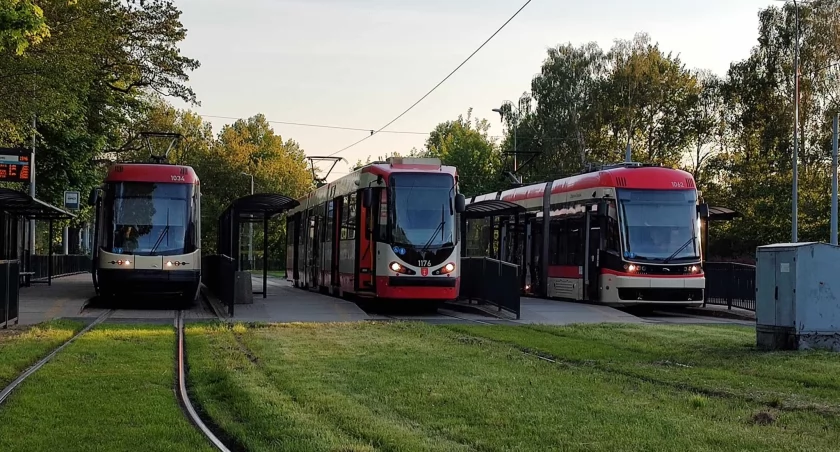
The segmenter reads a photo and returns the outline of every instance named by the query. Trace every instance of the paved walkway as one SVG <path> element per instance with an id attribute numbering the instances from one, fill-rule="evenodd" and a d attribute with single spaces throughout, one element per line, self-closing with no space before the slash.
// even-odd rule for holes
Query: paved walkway
<path id="1" fill-rule="evenodd" d="M 95 296 L 95 292 L 90 273 L 81 274 L 53 279 L 51 287 L 46 284 L 34 284 L 30 287 L 20 287 L 20 296 L 19 323 L 25 325 L 35 324 L 58 318 L 83 317 L 88 317 L 94 314 L 82 313 L 83 309 L 88 300 Z"/>
<path id="2" fill-rule="evenodd" d="M 528 324 L 566 325 L 576 323 L 645 323 L 643 319 L 611 307 L 537 298 L 523 297 L 520 302 L 521 316 L 517 322 Z"/>
<path id="3" fill-rule="evenodd" d="M 369 320 L 369 316 L 354 303 L 335 297 L 319 294 L 296 288 L 283 279 L 269 277 L 267 281 L 268 289 L 267 299 L 260 295 L 254 295 L 254 304 L 236 304 L 233 321 L 254 322 L 340 322 Z M 262 290 L 262 277 L 252 276 L 254 290 Z"/>

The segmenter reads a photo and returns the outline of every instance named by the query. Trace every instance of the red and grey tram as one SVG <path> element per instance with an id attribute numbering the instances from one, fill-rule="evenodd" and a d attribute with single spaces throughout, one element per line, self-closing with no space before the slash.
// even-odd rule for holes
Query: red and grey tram
<path id="1" fill-rule="evenodd" d="M 354 296 L 368 299 L 442 301 L 457 299 L 459 291 L 460 254 L 457 214 L 463 211 L 466 199 L 458 192 L 458 176 L 454 167 L 442 165 L 439 159 L 391 158 L 386 161 L 367 165 L 335 181 L 320 187 L 300 200 L 300 206 L 287 214 L 287 277 L 296 286 L 343 296 Z"/>
<path id="2" fill-rule="evenodd" d="M 96 208 L 93 266 L 93 280 L 99 294 L 104 297 L 115 298 L 131 294 L 169 294 L 181 296 L 183 301 L 194 302 L 199 289 L 201 271 L 200 236 L 200 196 L 199 179 L 191 167 L 167 164 L 119 163 L 111 166 L 103 184 L 92 192 L 91 199 Z"/>
<path id="3" fill-rule="evenodd" d="M 493 250 L 493 256 L 523 267 L 522 288 L 524 292 L 546 297 L 595 302 L 614 306 L 655 305 L 659 304 L 693 306 L 703 304 L 705 284 L 701 240 L 708 215 L 708 206 L 702 202 L 691 174 L 680 170 L 634 163 L 604 167 L 571 177 L 471 198 L 468 204 L 490 199 L 509 201 L 525 208 L 518 225 L 510 217 L 490 220 L 469 220 L 467 229 L 468 247 L 475 254 Z M 512 242 L 522 244 L 513 250 Z M 519 234 L 518 240 L 512 240 L 513 234 Z"/>

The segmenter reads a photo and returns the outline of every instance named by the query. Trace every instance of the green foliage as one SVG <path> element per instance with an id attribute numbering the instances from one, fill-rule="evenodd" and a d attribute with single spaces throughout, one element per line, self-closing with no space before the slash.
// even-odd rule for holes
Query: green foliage
<path id="1" fill-rule="evenodd" d="M 46 38 L 50 36 L 50 31 L 45 21 L 42 9 L 31 0 L 0 0 L 0 53 L 11 52 L 16 55 L 23 55 L 27 48 L 40 43 Z"/>
<path id="2" fill-rule="evenodd" d="M 426 142 L 427 155 L 439 158 L 443 164 L 454 166 L 458 169 L 460 190 L 465 196 L 470 197 L 503 188 L 504 184 L 500 176 L 501 164 L 501 154 L 498 147 L 488 136 L 489 124 L 486 119 L 471 119 L 472 108 L 465 119 L 461 114 L 456 120 L 442 123 L 435 127 Z"/>

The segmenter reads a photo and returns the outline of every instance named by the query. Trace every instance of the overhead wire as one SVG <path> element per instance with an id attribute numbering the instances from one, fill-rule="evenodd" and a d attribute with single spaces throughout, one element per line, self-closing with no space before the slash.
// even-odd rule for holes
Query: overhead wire
<path id="1" fill-rule="evenodd" d="M 303 123 L 283 121 L 267 120 L 265 121 L 272 124 L 278 124 L 294 126 L 308 127 L 340 130 L 359 131 L 373 133 L 374 129 L 369 129 L 319 124 Z M 428 135 L 428 132 L 406 131 L 385 131 L 381 133 L 404 134 Z M 209 115 L 199 115 L 203 118 L 225 119 L 230 120 L 240 120 L 241 118 L 227 116 Z"/>
<path id="2" fill-rule="evenodd" d="M 518 15 L 533 0 L 528 0 L 509 18 L 486 40 L 462 62 L 442 80 L 418 100 L 400 114 L 383 126 L 369 135 L 329 155 L 331 157 L 347 150 L 361 143 L 375 135 L 383 132 L 383 130 L 398 120 L 410 111 L 427 97 L 445 82 L 463 66 L 488 43 Z"/>

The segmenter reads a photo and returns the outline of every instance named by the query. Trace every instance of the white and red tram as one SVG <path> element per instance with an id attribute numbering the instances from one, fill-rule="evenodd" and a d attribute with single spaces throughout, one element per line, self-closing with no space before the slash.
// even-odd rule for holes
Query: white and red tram
<path id="1" fill-rule="evenodd" d="M 456 299 L 459 292 L 460 270 L 459 228 L 456 214 L 464 211 L 465 199 L 458 191 L 458 177 L 455 167 L 442 165 L 439 159 L 391 158 L 386 161 L 367 165 L 339 179 L 318 188 L 300 200 L 300 205 L 287 214 L 287 278 L 297 286 L 344 296 L 354 295 L 361 298 L 391 300 L 443 301 Z"/>
<path id="2" fill-rule="evenodd" d="M 708 206 L 701 203 L 692 174 L 683 171 L 656 166 L 629 163 L 606 167 L 571 177 L 478 196 L 468 200 L 468 204 L 490 199 L 504 200 L 523 206 L 526 210 L 517 226 L 507 218 L 494 225 L 499 258 L 519 264 L 524 268 L 523 291 L 544 297 L 591 301 L 616 306 L 668 304 L 690 306 L 703 304 L 705 280 L 702 264 L 701 230 L 708 216 Z M 518 243 L 525 245 L 517 250 L 512 249 L 512 234 L 520 234 Z M 487 222 L 470 220 L 467 228 L 487 227 Z M 478 238 L 482 234 L 467 234 Z"/>

